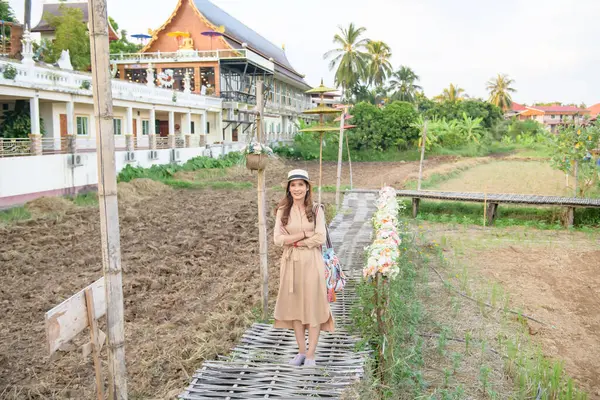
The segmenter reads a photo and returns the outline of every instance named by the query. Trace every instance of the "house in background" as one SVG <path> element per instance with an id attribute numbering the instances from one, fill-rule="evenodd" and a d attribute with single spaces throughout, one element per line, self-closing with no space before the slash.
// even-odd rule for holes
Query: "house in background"
<path id="1" fill-rule="evenodd" d="M 298 130 L 299 118 L 309 119 L 301 113 L 313 105 L 310 96 L 304 93 L 311 87 L 304 81 L 304 76 L 295 70 L 287 58 L 284 49 L 275 45 L 238 20 L 207 0 L 179 0 L 175 9 L 163 25 L 152 33 L 152 38 L 139 54 L 111 54 L 111 61 L 118 68 L 117 77 L 124 80 L 154 85 L 179 91 L 187 91 L 223 98 L 223 109 L 222 142 L 241 142 L 253 135 L 256 110 L 256 83 L 259 78 L 266 82 L 264 125 L 264 131 L 269 142 L 290 139 Z"/>
<path id="2" fill-rule="evenodd" d="M 41 20 L 38 23 L 30 32 L 35 32 L 40 33 L 42 40 L 47 40 L 52 41 L 55 37 L 55 30 L 46 19 L 46 15 L 59 16 L 62 14 L 60 8 L 61 4 L 69 8 L 76 8 L 81 10 L 83 14 L 83 22 L 88 23 L 89 16 L 88 11 L 88 1 L 52 1 L 44 3 Z M 119 35 L 109 23 L 109 41 L 115 41 L 119 39 Z"/>
<path id="3" fill-rule="evenodd" d="M 554 105 L 550 106 L 526 106 L 527 109 L 519 114 L 519 120 L 534 120 L 539 122 L 545 126 L 551 133 L 556 133 L 561 125 L 577 123 L 578 124 L 582 124 L 586 122 L 586 118 L 590 113 L 588 109 L 571 106 Z"/>
<path id="4" fill-rule="evenodd" d="M 510 109 L 506 111 L 504 115 L 506 119 L 509 119 L 519 115 L 521 113 L 527 109 L 527 107 L 518 103 L 514 102 L 512 102 L 511 107 Z"/>
<path id="5" fill-rule="evenodd" d="M 596 121 L 598 116 L 600 113 L 600 103 L 598 103 L 586 109 L 590 112 L 589 113 L 590 121 Z"/>

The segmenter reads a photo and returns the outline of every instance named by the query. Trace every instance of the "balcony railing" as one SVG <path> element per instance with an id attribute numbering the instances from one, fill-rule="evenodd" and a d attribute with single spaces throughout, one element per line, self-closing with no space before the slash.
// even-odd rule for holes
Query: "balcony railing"
<path id="1" fill-rule="evenodd" d="M 40 89 L 46 89 L 52 91 L 70 92 L 79 95 L 91 96 L 91 75 L 87 73 L 24 65 L 20 63 L 2 60 L 0 64 L 0 84 L 10 86 Z M 118 100 L 134 101 L 143 103 L 173 105 L 173 91 L 166 89 L 115 79 L 112 82 L 113 99 Z M 175 105 L 196 108 L 209 108 L 220 109 L 222 104 L 220 98 L 191 93 L 178 93 Z M 3 72 L 11 65 L 16 71 L 15 79 L 7 79 L 3 77 Z"/>
<path id="2" fill-rule="evenodd" d="M 255 95 L 239 91 L 221 91 L 221 98 L 225 101 L 232 101 L 244 103 L 249 104 L 256 104 L 256 97 Z"/>
<path id="3" fill-rule="evenodd" d="M 274 71 L 274 63 L 252 51 L 247 49 L 231 49 L 229 50 L 181 50 L 174 52 L 128 53 L 114 53 L 110 55 L 111 61 L 118 64 L 134 64 L 159 63 L 182 62 L 201 62 L 234 59 L 245 59 L 270 71 Z"/>

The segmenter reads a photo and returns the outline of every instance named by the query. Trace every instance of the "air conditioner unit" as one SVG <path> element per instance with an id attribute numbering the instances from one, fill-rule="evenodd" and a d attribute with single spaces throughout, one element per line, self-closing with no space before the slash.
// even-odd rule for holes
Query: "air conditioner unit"
<path id="1" fill-rule="evenodd" d="M 127 152 L 126 155 L 126 160 L 127 162 L 131 162 L 135 161 L 135 152 Z"/>
<path id="2" fill-rule="evenodd" d="M 180 161 L 180 150 L 178 149 L 172 149 L 171 152 L 171 161 L 175 162 Z"/>
<path id="3" fill-rule="evenodd" d="M 155 150 L 151 150 L 149 154 L 150 161 L 151 160 L 157 160 L 158 158 L 158 152 Z"/>
<path id="4" fill-rule="evenodd" d="M 70 154 L 68 158 L 68 165 L 71 167 L 83 166 L 83 156 L 80 154 Z"/>

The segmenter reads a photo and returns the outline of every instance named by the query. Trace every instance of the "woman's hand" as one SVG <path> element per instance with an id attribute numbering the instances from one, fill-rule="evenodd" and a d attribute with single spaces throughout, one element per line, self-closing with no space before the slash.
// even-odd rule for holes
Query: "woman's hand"
<path id="1" fill-rule="evenodd" d="M 310 238 L 310 237 L 314 236 L 315 233 L 314 230 L 308 230 L 304 231 L 304 233 L 306 238 Z"/>

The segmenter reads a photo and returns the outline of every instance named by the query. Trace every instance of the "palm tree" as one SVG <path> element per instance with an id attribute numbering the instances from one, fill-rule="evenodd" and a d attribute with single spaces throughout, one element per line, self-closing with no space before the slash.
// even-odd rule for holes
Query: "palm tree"
<path id="1" fill-rule="evenodd" d="M 363 27 L 357 28 L 351 22 L 348 28 L 339 27 L 340 32 L 334 35 L 333 43 L 340 47 L 328 51 L 324 55 L 324 59 L 331 58 L 329 65 L 330 70 L 337 68 L 335 76 L 335 81 L 336 85 L 341 86 L 344 91 L 348 88 L 356 85 L 364 74 L 368 56 L 364 51 L 369 40 L 360 37 L 367 29 Z"/>
<path id="2" fill-rule="evenodd" d="M 392 55 L 390 47 L 384 41 L 368 41 L 366 48 L 368 52 L 368 57 L 369 59 L 364 78 L 365 81 L 376 86 L 381 86 L 386 81 L 392 70 L 390 59 Z"/>
<path id="3" fill-rule="evenodd" d="M 487 89 L 490 93 L 490 97 L 488 101 L 493 104 L 499 107 L 504 111 L 510 108 L 512 104 L 512 99 L 510 93 L 516 92 L 516 90 L 510 86 L 515 82 L 511 79 L 505 74 L 498 74 L 496 78 L 490 79 L 487 83 Z"/>
<path id="4" fill-rule="evenodd" d="M 445 101 L 454 102 L 459 101 L 469 96 L 465 94 L 465 90 L 451 83 L 449 87 L 444 89 L 442 94 L 433 98 L 440 101 Z"/>
<path id="5" fill-rule="evenodd" d="M 393 99 L 410 102 L 414 102 L 416 98 L 416 93 L 423 89 L 418 85 L 415 82 L 419 81 L 419 76 L 410 68 L 406 66 L 401 66 L 399 70 L 395 71 L 392 75 L 390 81 L 390 86 L 389 90 L 394 92 L 393 95 Z"/>

